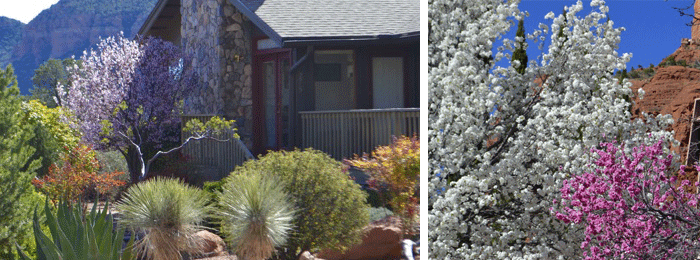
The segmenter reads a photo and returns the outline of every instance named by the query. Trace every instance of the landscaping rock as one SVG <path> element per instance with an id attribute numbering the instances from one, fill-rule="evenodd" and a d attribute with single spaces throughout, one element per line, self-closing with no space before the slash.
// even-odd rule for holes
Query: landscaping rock
<path id="1" fill-rule="evenodd" d="M 320 258 L 319 258 L 315 256 L 308 251 L 305 251 L 300 255 L 299 260 L 325 260 Z"/>
<path id="2" fill-rule="evenodd" d="M 361 259 L 401 259 L 402 255 L 402 241 L 403 237 L 401 229 L 401 223 L 397 216 L 389 216 L 385 218 L 374 222 L 365 227 L 363 231 L 364 235 L 362 243 L 351 248 L 347 251 L 343 253 L 335 251 L 325 250 L 319 253 L 318 257 L 329 260 L 337 260 L 344 259 L 348 260 Z"/>
<path id="3" fill-rule="evenodd" d="M 195 233 L 195 236 L 199 239 L 201 239 L 200 248 L 193 248 L 187 251 L 192 255 L 197 255 L 205 257 L 226 256 L 229 254 L 226 250 L 226 246 L 222 238 L 217 235 L 205 230 Z"/>

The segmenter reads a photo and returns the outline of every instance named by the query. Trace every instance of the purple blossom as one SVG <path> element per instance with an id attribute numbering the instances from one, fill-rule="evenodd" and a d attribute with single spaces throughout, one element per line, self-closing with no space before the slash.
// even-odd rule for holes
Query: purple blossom
<path id="1" fill-rule="evenodd" d="M 59 87 L 59 94 L 65 107 L 69 108 L 76 116 L 85 141 L 103 149 L 118 149 L 127 158 L 133 182 L 138 175 L 145 175 L 143 155 L 147 151 L 162 149 L 164 143 L 180 141 L 178 133 L 173 131 L 179 126 L 181 106 L 186 94 L 192 93 L 196 87 L 194 77 L 189 60 L 178 47 L 169 42 L 154 38 L 130 40 L 121 35 L 104 39 L 97 45 L 97 50 L 86 51 L 81 58 L 83 62 L 82 67 L 70 68 L 72 84 L 67 87 Z"/>
<path id="2" fill-rule="evenodd" d="M 688 180 L 678 181 L 677 175 L 685 175 L 685 167 L 681 166 L 678 173 L 671 169 L 673 164 L 672 155 L 664 153 L 662 145 L 663 139 L 650 146 L 642 145 L 632 148 L 630 155 L 624 152 L 624 145 L 618 146 L 614 143 L 601 143 L 602 150 L 592 149 L 591 152 L 599 155 L 590 171 L 565 180 L 561 189 L 561 199 L 555 202 L 561 209 L 552 211 L 556 218 L 566 223 L 584 224 L 585 228 L 585 239 L 581 244 L 585 259 L 625 258 L 678 259 L 690 259 L 695 257 L 700 247 L 698 237 L 700 230 L 700 212 L 697 207 L 698 194 L 685 192 L 685 188 L 691 184 Z"/>

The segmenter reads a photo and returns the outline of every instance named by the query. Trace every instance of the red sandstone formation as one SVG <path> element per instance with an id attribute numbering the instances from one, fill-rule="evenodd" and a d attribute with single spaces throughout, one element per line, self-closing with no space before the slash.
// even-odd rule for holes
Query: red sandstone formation
<path id="1" fill-rule="evenodd" d="M 690 128 L 690 119 L 693 108 L 693 102 L 695 98 L 700 98 L 700 70 L 693 68 L 678 66 L 668 66 L 670 67 L 657 68 L 655 74 L 652 78 L 639 80 L 630 80 L 633 84 L 632 89 L 635 94 L 640 87 L 644 90 L 645 94 L 643 99 L 635 99 L 635 105 L 633 109 L 634 116 L 640 116 L 641 112 L 645 112 L 651 114 L 671 114 L 675 121 L 671 129 L 675 132 L 675 138 L 682 144 L 675 150 L 685 159 L 685 155 L 688 143 Z"/>

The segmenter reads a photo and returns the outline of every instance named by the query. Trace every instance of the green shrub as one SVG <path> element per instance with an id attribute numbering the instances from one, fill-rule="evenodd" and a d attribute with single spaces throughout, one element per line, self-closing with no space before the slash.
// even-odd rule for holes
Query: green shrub
<path id="1" fill-rule="evenodd" d="M 294 211 L 288 195 L 284 190 L 284 183 L 279 181 L 275 176 L 259 174 L 260 175 L 235 175 L 230 177 L 228 182 L 223 187 L 223 192 L 217 192 L 219 200 L 219 206 L 217 213 L 221 220 L 222 231 L 226 236 L 229 243 L 238 257 L 244 259 L 258 259 L 262 260 L 271 257 L 277 247 L 283 246 L 286 242 L 289 233 L 292 228 L 292 223 L 294 216 Z"/>
<path id="2" fill-rule="evenodd" d="M 366 195 L 360 188 L 348 175 L 346 166 L 318 150 L 308 149 L 304 150 L 270 152 L 256 160 L 251 160 L 236 168 L 231 176 L 227 177 L 227 183 L 236 175 L 254 175 L 263 174 L 276 176 L 285 183 L 285 190 L 292 198 L 297 214 L 293 224 L 295 228 L 290 237 L 284 251 L 281 252 L 283 258 L 296 260 L 303 251 L 311 251 L 323 249 L 335 249 L 341 251 L 361 241 L 362 228 L 369 222 L 368 209 L 366 202 Z"/>
<path id="3" fill-rule="evenodd" d="M 374 222 L 375 221 L 380 220 L 388 216 L 392 216 L 393 212 L 386 208 L 382 207 L 370 207 L 369 210 L 370 222 Z"/>
<path id="4" fill-rule="evenodd" d="M 99 162 L 101 166 L 99 173 L 124 172 L 128 172 L 129 170 L 126 161 L 121 153 L 117 151 L 97 151 L 96 158 Z"/>
<path id="5" fill-rule="evenodd" d="M 70 204 L 63 202 L 58 203 L 58 207 L 56 215 L 52 213 L 47 199 L 44 206 L 44 211 L 46 218 L 46 224 L 50 230 L 51 239 L 41 229 L 39 216 L 35 210 L 33 221 L 33 228 L 35 239 L 37 243 L 37 259 L 57 260 L 62 259 L 115 259 L 135 259 L 131 251 L 131 246 L 133 239 L 128 243 L 127 250 L 121 250 L 124 239 L 124 228 L 114 231 L 112 215 L 107 213 L 109 206 L 108 202 L 100 212 L 96 210 L 97 203 L 94 204 L 89 214 L 85 215 L 82 210 L 83 206 L 79 203 L 70 207 Z M 31 259 L 20 250 L 22 259 Z"/>
<path id="6" fill-rule="evenodd" d="M 22 104 L 22 109 L 25 116 L 23 123 L 33 126 L 33 131 L 37 134 L 28 143 L 35 148 L 35 152 L 32 156 L 32 159 L 41 159 L 41 166 L 37 171 L 38 175 L 42 176 L 48 173 L 50 165 L 59 161 L 59 157 L 66 148 L 71 149 L 77 146 L 80 139 L 80 133 L 71 127 L 65 120 L 70 117 L 70 113 L 60 107 L 52 108 L 47 107 L 37 100 L 31 100 Z"/>
<path id="7" fill-rule="evenodd" d="M 201 228 L 200 224 L 207 216 L 210 209 L 206 204 L 208 199 L 201 190 L 184 184 L 180 180 L 156 177 L 130 187 L 117 205 L 123 217 L 118 222 L 131 230 L 143 230 L 146 234 L 144 238 L 136 243 L 135 247 L 139 255 L 144 256 L 148 259 L 182 259 L 181 251 L 190 251 L 197 247 L 198 242 L 193 235 Z"/>

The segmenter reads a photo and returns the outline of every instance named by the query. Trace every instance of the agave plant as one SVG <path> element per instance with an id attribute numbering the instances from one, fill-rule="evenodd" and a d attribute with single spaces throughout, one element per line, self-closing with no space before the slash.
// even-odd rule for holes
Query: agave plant
<path id="1" fill-rule="evenodd" d="M 284 245 L 292 226 L 294 211 L 289 197 L 283 190 L 284 185 L 280 181 L 269 175 L 236 175 L 229 177 L 221 192 L 217 192 L 219 202 L 218 215 L 221 219 L 222 231 L 229 241 L 238 257 L 245 260 L 268 259 L 275 251 L 275 247 Z"/>
<path id="2" fill-rule="evenodd" d="M 208 198 L 201 190 L 187 185 L 175 179 L 155 177 L 156 178 L 140 183 L 129 188 L 123 198 L 116 206 L 123 213 L 119 223 L 133 230 L 141 230 L 145 232 L 145 237 L 136 243 L 135 248 L 138 254 L 148 259 L 182 259 L 181 251 L 194 252 L 201 242 L 194 234 L 202 228 L 200 224 L 208 215 L 210 208 L 206 204 Z"/>
<path id="3" fill-rule="evenodd" d="M 112 214 L 107 214 L 108 202 L 100 212 L 96 210 L 96 202 L 88 215 L 84 215 L 81 203 L 71 206 L 64 201 L 58 203 L 57 214 L 54 216 L 49 207 L 47 199 L 44 208 L 46 223 L 50 230 L 51 239 L 41 230 L 39 218 L 35 209 L 33 226 L 37 247 L 37 256 L 39 260 L 48 259 L 52 260 L 69 259 L 77 259 L 104 260 L 135 259 L 130 250 L 133 238 L 129 242 L 127 249 L 122 252 L 122 244 L 124 240 L 124 228 L 114 232 Z M 18 248 L 19 256 L 25 260 L 31 259 Z"/>

